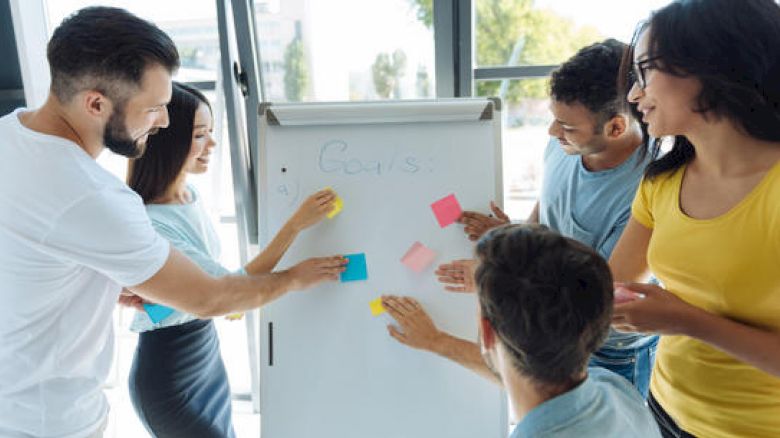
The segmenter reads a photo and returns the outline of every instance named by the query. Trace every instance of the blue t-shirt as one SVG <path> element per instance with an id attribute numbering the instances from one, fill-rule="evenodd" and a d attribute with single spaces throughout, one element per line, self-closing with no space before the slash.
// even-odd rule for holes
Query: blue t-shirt
<path id="1" fill-rule="evenodd" d="M 232 272 L 218 262 L 220 251 L 219 239 L 201 203 L 197 192 L 192 186 L 188 186 L 192 200 L 189 204 L 148 204 L 146 209 L 153 226 L 160 235 L 166 239 L 179 251 L 188 257 L 202 269 L 210 275 L 217 277 L 233 274 L 246 274 L 242 269 L 237 272 Z M 196 316 L 183 312 L 175 311 L 160 322 L 154 324 L 146 312 L 136 312 L 130 330 L 137 332 L 142 332 L 182 324 L 197 319 Z"/>
<path id="2" fill-rule="evenodd" d="M 633 386 L 621 377 L 609 371 L 596 367 L 590 367 L 587 379 L 574 389 L 544 402 L 530 411 L 514 429 L 509 438 L 585 438 L 589 437 L 610 438 L 661 438 L 658 427 L 643 399 Z"/>
<path id="3" fill-rule="evenodd" d="M 539 217 L 541 223 L 567 236 L 575 239 L 593 248 L 605 259 L 609 259 L 611 253 L 630 217 L 631 205 L 647 164 L 650 160 L 650 153 L 642 155 L 644 147 L 640 147 L 624 162 L 615 168 L 595 172 L 585 169 L 580 155 L 568 155 L 562 149 L 557 139 L 551 139 L 544 154 L 544 178 L 541 191 Z"/>
<path id="4" fill-rule="evenodd" d="M 551 138 L 544 154 L 544 176 L 539 203 L 539 219 L 541 224 L 591 247 L 608 260 L 631 215 L 631 205 L 647 164 L 651 161 L 651 153 L 643 154 L 644 146 L 639 147 L 628 159 L 618 166 L 611 169 L 594 172 L 585 168 L 580 155 L 567 155 L 556 138 Z M 620 332 L 611 329 L 605 346 L 618 349 L 635 347 L 652 337 L 643 334 Z"/>

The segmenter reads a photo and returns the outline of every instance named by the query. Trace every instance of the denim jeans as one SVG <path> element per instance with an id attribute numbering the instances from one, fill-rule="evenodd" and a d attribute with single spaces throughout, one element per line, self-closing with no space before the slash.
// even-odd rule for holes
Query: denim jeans
<path id="1" fill-rule="evenodd" d="M 617 348 L 610 346 L 605 346 L 594 353 L 591 357 L 589 365 L 604 368 L 613 372 L 623 377 L 633 384 L 645 399 L 648 397 L 650 378 L 654 362 L 658 340 L 658 336 L 653 336 L 639 346 L 635 345 L 630 348 Z"/>

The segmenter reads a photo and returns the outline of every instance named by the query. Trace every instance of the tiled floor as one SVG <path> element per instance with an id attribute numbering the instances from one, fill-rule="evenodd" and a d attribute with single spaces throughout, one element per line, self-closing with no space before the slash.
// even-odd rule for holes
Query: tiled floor
<path id="1" fill-rule="evenodd" d="M 115 312 L 116 350 L 114 366 L 106 384 L 106 392 L 111 408 L 108 425 L 103 438 L 141 438 L 150 436 L 137 418 L 130 401 L 127 384 L 127 379 L 138 336 L 127 330 L 132 317 L 132 310 L 125 309 Z M 241 322 L 217 321 L 223 358 L 227 368 L 233 392 L 248 393 L 250 385 L 245 323 Z M 238 438 L 258 438 L 260 434 L 260 416 L 252 412 L 251 401 L 233 400 L 233 423 Z"/>

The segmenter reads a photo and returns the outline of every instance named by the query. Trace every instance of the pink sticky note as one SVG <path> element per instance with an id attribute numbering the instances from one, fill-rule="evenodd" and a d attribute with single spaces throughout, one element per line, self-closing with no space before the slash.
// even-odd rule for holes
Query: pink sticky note
<path id="1" fill-rule="evenodd" d="M 401 262 L 406 266 L 418 273 L 422 272 L 424 270 L 433 262 L 436 257 L 436 253 L 419 242 L 415 242 L 401 259 Z"/>
<path id="2" fill-rule="evenodd" d="M 443 228 L 455 222 L 460 217 L 462 210 L 454 194 L 451 194 L 433 203 L 431 207 L 441 228 Z"/>
<path id="3" fill-rule="evenodd" d="M 614 290 L 614 304 L 620 304 L 633 301 L 640 298 L 640 295 L 629 290 L 623 287 L 619 287 Z"/>

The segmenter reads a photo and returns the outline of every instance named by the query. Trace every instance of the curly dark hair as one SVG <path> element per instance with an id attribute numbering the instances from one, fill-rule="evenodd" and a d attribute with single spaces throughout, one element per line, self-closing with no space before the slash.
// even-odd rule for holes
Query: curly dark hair
<path id="1" fill-rule="evenodd" d="M 652 65 L 655 69 L 680 77 L 696 77 L 703 86 L 695 102 L 695 111 L 708 118 L 726 118 L 732 120 L 744 132 L 754 138 L 772 142 L 780 142 L 780 40 L 780 6 L 773 0 L 678 0 L 653 13 L 648 21 L 639 25 L 620 71 L 629 71 L 633 62 L 634 49 L 641 34 L 646 31 L 650 32 L 647 58 L 658 59 Z M 646 176 L 650 178 L 677 169 L 695 158 L 695 148 L 685 136 L 677 136 L 671 151 L 647 167 Z M 621 91 L 624 96 L 632 86 L 623 75 Z M 659 138 L 653 148 L 658 151 L 661 143 Z"/>
<path id="2" fill-rule="evenodd" d="M 590 355 L 602 345 L 608 334 L 612 311 L 613 286 L 611 273 L 605 260 L 592 249 L 577 241 L 564 237 L 542 225 L 508 225 L 490 230 L 477 244 L 476 252 L 480 262 L 475 275 L 482 315 L 487 319 L 512 357 L 516 370 L 543 386 L 569 385 L 577 382 L 580 375 L 586 368 Z"/>
<path id="3" fill-rule="evenodd" d="M 624 107 L 623 102 L 623 97 L 618 95 L 617 81 L 623 56 L 629 46 L 615 39 L 608 39 L 601 42 L 584 47 L 552 73 L 550 84 L 550 96 L 555 100 L 568 104 L 579 103 L 595 114 L 598 122 L 596 132 L 600 130 L 607 121 L 621 113 Z"/>

